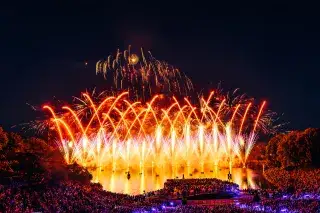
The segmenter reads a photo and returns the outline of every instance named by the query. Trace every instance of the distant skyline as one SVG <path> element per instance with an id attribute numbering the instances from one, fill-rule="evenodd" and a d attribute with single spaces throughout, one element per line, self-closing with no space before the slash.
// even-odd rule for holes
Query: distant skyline
<path id="1" fill-rule="evenodd" d="M 115 52 L 117 48 L 124 49 L 130 44 L 138 50 L 141 46 L 151 51 L 157 59 L 164 60 L 186 73 L 199 87 L 207 87 L 211 82 L 214 87 L 221 81 L 225 90 L 239 88 L 243 92 L 259 100 L 267 100 L 268 108 L 280 114 L 284 113 L 283 120 L 289 122 L 288 129 L 301 129 L 309 127 L 319 127 L 320 87 L 319 83 L 320 31 L 318 26 L 319 14 L 313 5 L 303 6 L 299 4 L 247 5 L 209 5 L 162 3 L 152 7 L 151 2 L 144 4 L 135 1 L 132 5 L 118 3 L 114 5 L 110 3 L 106 4 L 59 3 L 43 5 L 28 2 L 15 5 L 4 5 L 0 14 L 2 30 L 0 37 L 0 68 L 1 85 L 0 125 L 10 131 L 11 126 L 34 119 L 42 114 L 35 114 L 26 103 L 40 106 L 56 97 L 67 102 L 72 102 L 72 96 L 78 96 L 86 89 L 97 87 L 101 92 L 105 82 L 102 76 L 95 74 L 95 62 Z"/>

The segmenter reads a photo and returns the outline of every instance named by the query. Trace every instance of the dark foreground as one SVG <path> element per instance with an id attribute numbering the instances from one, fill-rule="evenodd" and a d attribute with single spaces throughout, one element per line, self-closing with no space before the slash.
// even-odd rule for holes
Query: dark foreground
<path id="1" fill-rule="evenodd" d="M 276 190 L 253 191 L 245 191 L 237 192 L 237 190 L 231 193 L 237 193 L 237 197 L 230 199 L 223 199 L 223 202 L 216 202 L 213 200 L 203 200 L 199 203 L 190 199 L 195 198 L 208 197 L 210 194 L 217 195 L 217 190 L 225 194 L 230 193 L 231 188 L 234 184 L 215 179 L 194 179 L 188 180 L 188 184 L 183 181 L 168 182 L 163 189 L 142 195 L 134 196 L 120 194 L 104 191 L 100 184 L 83 184 L 73 181 L 61 181 L 57 183 L 36 184 L 30 185 L 13 184 L 0 187 L 0 212 L 125 212 L 226 212 L 311 212 L 315 212 L 319 211 L 319 202 L 320 196 L 314 193 L 289 194 L 285 192 Z M 184 190 L 181 194 L 179 189 Z"/>

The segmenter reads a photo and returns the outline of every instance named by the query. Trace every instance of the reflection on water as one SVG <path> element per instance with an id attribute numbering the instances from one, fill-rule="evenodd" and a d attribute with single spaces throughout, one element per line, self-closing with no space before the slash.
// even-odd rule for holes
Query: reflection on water
<path id="1" fill-rule="evenodd" d="M 204 173 L 188 168 L 174 169 L 176 168 L 168 169 L 163 168 L 156 171 L 151 169 L 145 171 L 141 174 L 138 172 L 130 172 L 131 177 L 128 181 L 125 170 L 113 172 L 107 168 L 103 170 L 97 170 L 92 172 L 94 182 L 100 182 L 105 190 L 121 193 L 132 194 L 142 194 L 145 190 L 145 192 L 157 190 L 163 188 L 164 183 L 167 179 L 176 178 L 183 178 L 183 174 L 185 178 L 216 178 L 224 180 L 227 180 L 227 176 L 229 171 L 230 170 L 216 167 L 214 170 L 205 170 Z M 254 189 L 263 187 L 265 181 L 260 171 L 250 170 L 252 169 L 236 168 L 232 168 L 232 176 L 233 182 L 237 183 L 240 187 L 240 189 L 252 188 Z"/>

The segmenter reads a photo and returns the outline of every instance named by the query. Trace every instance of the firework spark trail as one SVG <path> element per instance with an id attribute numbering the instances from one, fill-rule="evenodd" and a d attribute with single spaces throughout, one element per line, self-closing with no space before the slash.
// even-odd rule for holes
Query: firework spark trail
<path id="1" fill-rule="evenodd" d="M 239 135 L 241 135 L 244 123 L 246 119 L 247 115 L 247 113 L 248 113 L 251 106 L 251 104 L 250 102 L 247 106 L 246 110 L 243 116 L 240 128 L 239 133 Z"/>
<path id="2" fill-rule="evenodd" d="M 196 165 L 199 161 L 203 167 L 204 163 L 215 165 L 225 157 L 229 159 L 231 165 L 235 157 L 242 157 L 239 153 L 240 147 L 245 149 L 245 155 L 241 160 L 244 164 L 248 157 L 256 139 L 257 125 L 258 120 L 262 113 L 264 102 L 261 107 L 248 137 L 242 134 L 244 122 L 250 109 L 251 102 L 247 106 L 241 122 L 240 128 L 233 127 L 230 122 L 224 125 L 223 116 L 219 114 L 225 99 L 219 104 L 218 110 L 209 106 L 210 96 L 204 104 L 206 109 L 194 107 L 186 98 L 184 103 L 179 103 L 175 97 L 169 106 L 167 100 L 162 100 L 155 96 L 149 103 L 131 102 L 125 99 L 129 94 L 125 92 L 116 97 L 107 97 L 99 103 L 94 103 L 92 98 L 87 93 L 85 98 L 89 100 L 93 110 L 92 117 L 86 120 L 80 119 L 81 115 L 68 106 L 61 107 L 70 114 L 59 117 L 51 107 L 43 106 L 51 113 L 60 137 L 59 145 L 67 163 L 76 162 L 84 166 L 91 166 L 98 167 L 111 165 L 113 169 L 117 167 L 134 168 L 142 168 L 150 162 L 155 162 L 159 164 L 176 164 Z M 245 129 L 247 130 L 251 124 L 247 124 Z M 209 112 L 210 116 L 202 115 Z M 237 111 L 239 107 L 234 109 Z"/>
<path id="3" fill-rule="evenodd" d="M 180 71 L 167 63 L 155 59 L 149 51 L 146 55 L 141 48 L 141 55 L 131 54 L 130 45 L 127 51 L 126 49 L 123 53 L 118 50 L 115 57 L 111 55 L 107 57 L 107 60 L 101 60 L 96 63 L 96 74 L 102 73 L 107 81 L 111 78 L 112 87 L 111 89 L 118 91 L 127 89 L 131 97 L 145 101 L 149 98 L 158 93 L 169 94 L 178 94 L 182 96 L 187 96 L 193 93 L 194 88 L 191 81 L 184 73 L 180 73 Z M 142 62 L 139 62 L 139 58 L 142 58 Z"/>
<path id="4" fill-rule="evenodd" d="M 254 133 L 258 124 L 259 119 L 261 115 L 263 109 L 266 103 L 266 101 L 264 101 L 260 108 L 258 115 L 256 119 L 253 131 Z"/>

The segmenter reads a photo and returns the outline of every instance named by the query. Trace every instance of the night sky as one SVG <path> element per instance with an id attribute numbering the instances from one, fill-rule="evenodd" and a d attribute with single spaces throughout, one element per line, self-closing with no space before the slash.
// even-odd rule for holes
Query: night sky
<path id="1" fill-rule="evenodd" d="M 130 44 L 135 48 L 143 47 L 147 50 L 151 50 L 154 56 L 158 59 L 167 61 L 187 74 L 198 85 L 206 87 L 211 83 L 216 86 L 221 80 L 223 88 L 230 89 L 241 88 L 241 91 L 260 100 L 268 100 L 268 108 L 279 113 L 284 113 L 283 120 L 289 122 L 288 129 L 300 129 L 310 127 L 319 127 L 320 87 L 319 77 L 320 59 L 320 41 L 319 14 L 315 5 L 303 6 L 299 4 L 249 5 L 209 5 L 196 3 L 190 4 L 174 4 L 173 2 L 151 1 L 144 4 L 132 0 L 133 5 L 124 1 L 102 4 L 85 3 L 54 3 L 32 4 L 30 0 L 26 3 L 1 6 L 0 21 L 1 30 L 0 37 L 0 101 L 0 125 L 10 131 L 11 126 L 34 119 L 36 115 L 26 103 L 40 106 L 55 97 L 69 101 L 87 88 L 97 87 L 101 91 L 105 83 L 102 76 L 95 74 L 95 62 L 115 52 L 117 48 L 124 49 Z M 84 66 L 84 61 L 88 61 L 88 66 Z"/>

